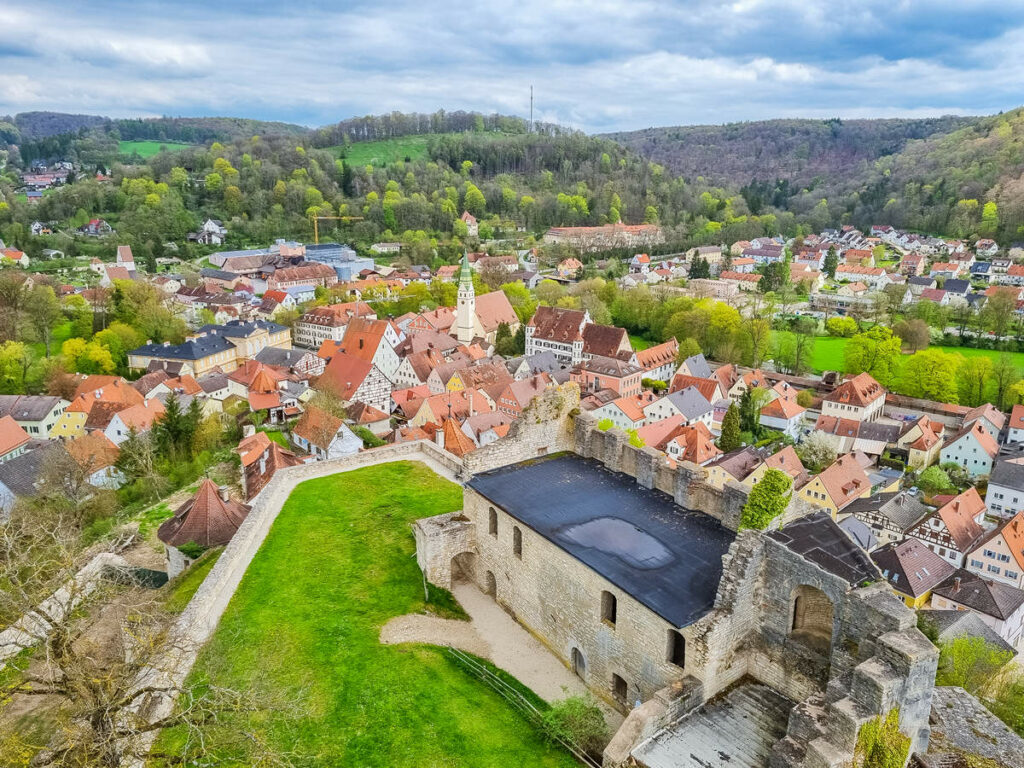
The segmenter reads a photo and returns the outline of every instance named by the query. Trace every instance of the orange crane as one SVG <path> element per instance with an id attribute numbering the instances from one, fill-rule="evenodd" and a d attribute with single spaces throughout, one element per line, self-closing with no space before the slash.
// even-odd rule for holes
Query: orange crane
<path id="1" fill-rule="evenodd" d="M 319 220 L 339 220 L 346 221 L 363 220 L 364 217 L 354 216 L 310 216 L 314 224 L 314 243 L 319 245 L 318 228 L 318 224 Z"/>

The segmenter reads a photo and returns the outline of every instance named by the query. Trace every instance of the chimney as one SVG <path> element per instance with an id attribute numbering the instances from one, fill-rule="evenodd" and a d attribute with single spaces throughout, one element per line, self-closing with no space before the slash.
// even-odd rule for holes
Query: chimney
<path id="1" fill-rule="evenodd" d="M 227 485 L 223 485 L 218 487 L 218 492 L 221 500 L 225 502 L 229 501 L 229 490 Z"/>
<path id="2" fill-rule="evenodd" d="M 958 576 L 954 578 L 954 592 L 958 592 L 960 590 L 961 586 L 961 577 Z"/>

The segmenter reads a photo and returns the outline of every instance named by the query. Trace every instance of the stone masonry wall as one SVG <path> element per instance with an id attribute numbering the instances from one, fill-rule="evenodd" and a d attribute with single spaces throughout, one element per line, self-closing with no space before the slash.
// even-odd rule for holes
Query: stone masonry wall
<path id="1" fill-rule="evenodd" d="M 476 580 L 482 590 L 488 589 L 487 571 L 493 572 L 497 602 L 551 649 L 566 665 L 571 665 L 573 647 L 581 652 L 586 663 L 585 682 L 598 696 L 619 707 L 611 692 L 613 672 L 628 683 L 628 703 L 647 700 L 658 690 L 689 675 L 701 678 L 700 655 L 687 653 L 685 669 L 667 661 L 670 623 L 543 537 L 497 508 L 497 536 L 489 534 L 489 509 L 494 505 L 469 488 L 465 489 L 463 514 L 474 524 L 477 535 Z M 611 592 L 617 599 L 617 615 L 614 627 L 601 619 L 602 591 Z M 520 527 L 522 538 L 522 558 L 513 552 L 513 528 Z M 689 646 L 689 628 L 681 631 Z"/>

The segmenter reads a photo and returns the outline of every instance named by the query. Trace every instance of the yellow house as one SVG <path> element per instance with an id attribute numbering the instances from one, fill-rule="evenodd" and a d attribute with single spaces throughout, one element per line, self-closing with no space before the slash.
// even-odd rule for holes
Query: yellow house
<path id="1" fill-rule="evenodd" d="M 846 454 L 838 459 L 796 492 L 798 497 L 813 505 L 829 510 L 834 520 L 837 514 L 854 499 L 869 495 L 871 491 L 871 482 L 853 454 Z"/>
<path id="2" fill-rule="evenodd" d="M 871 553 L 872 559 L 897 596 L 910 608 L 917 609 L 927 606 L 934 588 L 957 570 L 953 565 L 928 548 L 924 543 L 916 539 L 909 538 L 901 542 L 887 544 Z"/>
<path id="3" fill-rule="evenodd" d="M 56 421 L 50 433 L 50 438 L 69 439 L 85 436 L 91 415 L 99 428 L 104 428 L 115 412 L 144 402 L 144 397 L 124 379 L 117 377 L 87 377 L 80 385 L 72 402 Z"/>
<path id="4" fill-rule="evenodd" d="M 944 430 L 944 425 L 940 422 L 931 421 L 927 416 L 923 416 L 897 439 L 897 448 L 907 451 L 907 466 L 909 470 L 916 471 L 923 470 L 938 460 L 942 445 L 941 436 Z"/>
<path id="5" fill-rule="evenodd" d="M 173 345 L 168 342 L 160 344 L 149 343 L 130 352 L 128 356 L 129 367 L 136 370 L 146 370 L 153 361 L 173 363 L 184 363 L 190 366 L 192 375 L 198 378 L 216 367 L 226 373 L 230 373 L 267 347 L 291 349 L 291 335 L 288 327 L 264 320 L 249 322 L 234 321 L 221 325 L 208 325 L 201 328 L 181 344 Z"/>

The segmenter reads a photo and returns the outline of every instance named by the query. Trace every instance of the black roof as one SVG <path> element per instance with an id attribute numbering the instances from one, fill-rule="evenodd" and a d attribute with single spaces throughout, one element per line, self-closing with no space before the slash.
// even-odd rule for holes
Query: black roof
<path id="1" fill-rule="evenodd" d="M 228 281 L 236 279 L 238 275 L 232 272 L 211 268 L 204 268 L 200 270 L 200 275 L 205 278 L 210 278 Z"/>
<path id="2" fill-rule="evenodd" d="M 468 486 L 611 582 L 673 625 L 682 628 L 701 618 L 712 608 L 722 572 L 722 559 L 736 535 L 707 514 L 679 507 L 668 494 L 640 487 L 631 476 L 609 470 L 598 461 L 567 453 L 528 461 L 480 474 L 470 479 Z"/>
<path id="3" fill-rule="evenodd" d="M 911 276 L 907 279 L 909 284 L 925 286 L 932 286 L 936 282 L 934 278 L 923 276 Z"/>
<path id="4" fill-rule="evenodd" d="M 876 581 L 881 579 L 881 575 L 866 553 L 834 522 L 829 514 L 823 511 L 818 511 L 787 524 L 783 529 L 770 532 L 768 536 L 802 557 L 846 581 L 853 587 L 865 581 Z"/>
<path id="5" fill-rule="evenodd" d="M 964 294 L 970 289 L 970 282 L 962 279 L 947 279 L 943 285 L 943 289 L 949 292 Z"/>

